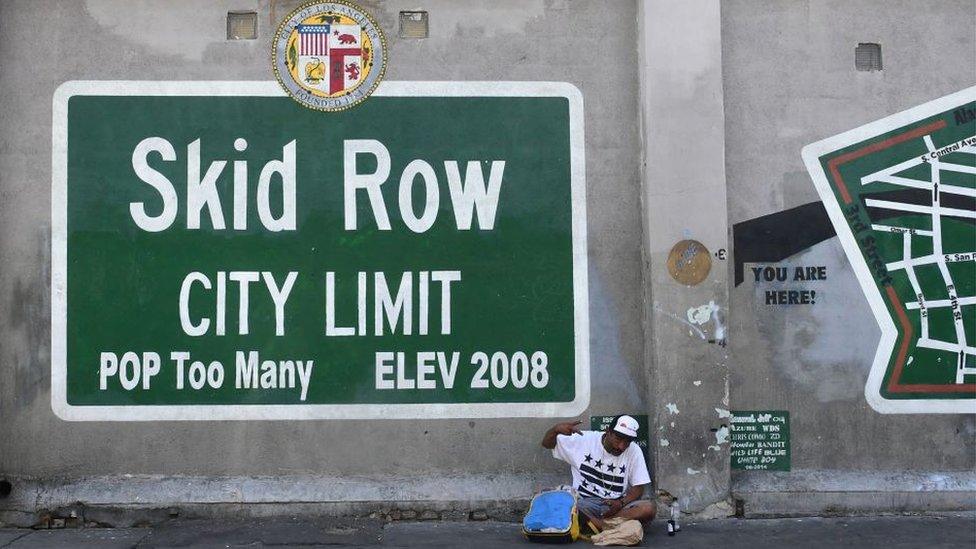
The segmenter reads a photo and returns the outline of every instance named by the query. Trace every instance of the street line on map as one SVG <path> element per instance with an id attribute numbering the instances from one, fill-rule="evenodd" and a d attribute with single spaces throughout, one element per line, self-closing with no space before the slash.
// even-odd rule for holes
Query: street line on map
<path id="1" fill-rule="evenodd" d="M 936 257 L 937 264 L 947 290 L 949 299 L 952 304 L 953 321 L 958 344 L 964 347 L 967 345 L 965 330 L 959 305 L 956 288 L 944 257 L 941 221 L 941 208 L 939 204 L 939 198 L 938 186 L 941 180 L 941 171 L 946 164 L 937 157 L 929 162 L 931 169 L 931 181 L 935 190 L 933 194 L 933 205 L 931 209 L 933 234 L 933 253 Z M 923 139 L 930 152 L 937 151 L 930 136 L 926 135 Z"/>
<path id="2" fill-rule="evenodd" d="M 882 232 L 905 233 L 922 236 L 932 236 L 932 232 L 928 230 L 894 226 L 878 224 L 872 224 L 871 229 Z"/>
<path id="3" fill-rule="evenodd" d="M 890 175 L 883 175 L 874 174 L 862 178 L 862 185 L 865 185 L 876 182 L 882 182 L 907 187 L 931 190 L 932 186 L 931 182 L 927 181 L 921 181 L 900 176 Z"/>
<path id="4" fill-rule="evenodd" d="M 976 367 L 966 367 L 965 364 L 966 352 L 960 351 L 957 355 L 957 361 L 956 384 L 960 384 L 964 383 L 964 375 L 972 375 L 976 374 Z M 974 354 L 973 352 L 968 354 Z"/>
<path id="5" fill-rule="evenodd" d="M 942 162 L 942 169 L 950 171 L 960 172 L 961 173 L 976 174 L 976 167 L 955 164 Z"/>
<path id="6" fill-rule="evenodd" d="M 940 192 L 973 197 L 976 197 L 976 188 L 970 189 L 970 188 L 941 184 L 940 187 Z"/>
<path id="7" fill-rule="evenodd" d="M 906 264 L 905 271 L 918 301 L 920 312 L 921 338 L 928 338 L 929 326 L 925 300 L 924 295 L 919 283 L 914 269 L 914 265 L 911 261 L 911 233 L 904 233 L 903 238 L 903 260 Z"/>
<path id="8" fill-rule="evenodd" d="M 931 214 L 933 209 L 931 206 L 925 206 L 880 200 L 872 199 L 866 199 L 865 202 L 868 207 L 872 207 L 905 211 L 915 213 Z M 953 217 L 971 218 L 976 220 L 976 211 L 972 211 L 953 208 L 945 208 L 938 208 L 941 215 Z"/>
<path id="9" fill-rule="evenodd" d="M 962 352 L 966 354 L 976 354 L 976 347 L 961 345 L 947 341 L 924 338 L 919 338 L 916 344 L 916 347 L 945 351 L 955 353 Z"/>
<path id="10" fill-rule="evenodd" d="M 922 163 L 921 159 L 916 157 L 881 170 L 872 174 L 862 177 L 861 181 L 862 185 L 876 181 L 882 178 L 893 176 L 893 175 L 917 166 Z"/>
<path id="11" fill-rule="evenodd" d="M 934 308 L 952 307 L 949 299 L 941 300 L 924 300 L 924 306 L 929 309 Z M 976 305 L 976 296 L 968 296 L 966 297 L 959 297 L 958 302 L 960 306 L 972 305 Z M 912 310 L 919 309 L 919 302 L 906 302 L 906 308 Z"/>
<path id="12" fill-rule="evenodd" d="M 862 185 L 865 185 L 876 182 L 886 183 L 895 185 L 932 191 L 933 183 L 926 181 L 921 181 L 899 176 L 875 176 L 873 175 L 862 178 Z M 947 193 L 972 197 L 976 197 L 976 188 L 969 188 L 952 185 L 941 184 L 939 188 L 940 193 Z"/>
<path id="13" fill-rule="evenodd" d="M 966 368 L 964 367 L 964 363 L 965 357 L 964 353 L 961 352 L 957 354 L 956 384 L 962 383 Z"/>
<path id="14" fill-rule="evenodd" d="M 956 254 L 949 254 L 948 257 L 942 256 L 947 262 L 963 262 L 976 260 L 976 254 L 972 253 L 958 253 Z M 931 264 L 937 263 L 938 259 L 934 254 L 912 258 L 910 263 L 916 266 Z M 894 270 L 904 269 L 906 264 L 906 260 L 901 260 L 886 264 L 886 267 L 889 271 Z"/>

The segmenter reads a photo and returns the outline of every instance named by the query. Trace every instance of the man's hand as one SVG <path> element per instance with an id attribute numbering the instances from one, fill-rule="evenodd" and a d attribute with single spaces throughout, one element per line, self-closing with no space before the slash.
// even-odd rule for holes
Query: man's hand
<path id="1" fill-rule="evenodd" d="M 610 518 L 616 515 L 624 506 L 623 502 L 619 499 L 604 499 L 603 502 L 604 504 L 609 506 L 609 509 L 603 514 L 603 518 Z"/>
<path id="2" fill-rule="evenodd" d="M 557 424 L 552 429 L 558 434 L 565 435 L 580 434 L 581 432 L 578 426 L 583 422 L 579 420 L 574 422 L 565 422 Z"/>
<path id="3" fill-rule="evenodd" d="M 552 450 L 556 445 L 556 437 L 559 435 L 567 435 L 580 434 L 581 432 L 579 426 L 583 421 L 578 420 L 576 421 L 563 422 L 555 425 L 547 431 L 541 443 L 543 447 Z"/>

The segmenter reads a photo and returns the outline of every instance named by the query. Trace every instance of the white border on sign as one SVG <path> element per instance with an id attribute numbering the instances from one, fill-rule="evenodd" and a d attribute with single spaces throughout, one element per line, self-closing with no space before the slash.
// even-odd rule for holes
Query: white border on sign
<path id="1" fill-rule="evenodd" d="M 830 185 L 820 160 L 822 156 L 857 143 L 865 141 L 966 103 L 976 100 L 976 87 L 971 87 L 804 147 L 802 151 L 802 157 L 830 219 L 881 330 L 881 336 L 865 388 L 865 398 L 873 409 L 881 413 L 976 413 L 976 399 L 885 399 L 881 393 L 882 382 L 899 333 L 885 304 L 883 297 L 859 248 Z"/>
<path id="2" fill-rule="evenodd" d="M 70 421 L 254 420 L 377 419 L 490 418 L 517 417 L 569 417 L 579 415 L 588 407 L 590 396 L 588 275 L 585 178 L 583 98 L 576 86 L 563 82 L 382 82 L 373 95 L 396 97 L 564 97 L 569 102 L 575 359 L 575 400 L 567 402 L 494 403 L 349 404 L 72 406 L 68 404 L 66 383 L 67 245 L 67 109 L 70 97 L 82 95 L 113 96 L 243 96 L 288 97 L 276 81 L 69 81 L 58 87 L 53 96 L 52 164 L 51 393 L 52 409 L 59 418 Z"/>

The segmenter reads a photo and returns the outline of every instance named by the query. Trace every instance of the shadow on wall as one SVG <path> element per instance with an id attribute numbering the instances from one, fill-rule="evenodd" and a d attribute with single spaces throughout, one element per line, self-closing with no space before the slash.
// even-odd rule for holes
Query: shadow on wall
<path id="1" fill-rule="evenodd" d="M 10 419 L 16 413 L 26 413 L 32 403 L 44 395 L 44 408 L 48 406 L 47 399 L 50 376 L 50 233 L 48 227 L 42 227 L 35 239 L 35 257 L 30 264 L 40 266 L 40 272 L 25 273 L 11 282 L 12 290 L 8 296 L 4 310 L 10 312 L 6 317 L 7 324 L 3 330 L 8 336 L 0 354 L 2 361 L 13 366 L 12 388 L 17 398 L 6 401 L 17 405 L 12 408 L 5 408 L 0 402 L 0 410 L 9 415 L 3 417 Z"/>
<path id="2" fill-rule="evenodd" d="M 831 238 L 778 264 L 789 272 L 812 265 L 823 266 L 827 279 L 799 282 L 793 280 L 768 282 L 754 285 L 751 310 L 764 345 L 769 345 L 775 373 L 787 379 L 789 385 L 800 387 L 821 402 L 863 399 L 864 388 L 880 337 L 880 330 L 838 239 Z M 786 289 L 815 292 L 815 304 L 792 306 L 766 304 L 765 292 Z M 858 326 L 856 333 L 852 333 L 851 326 Z M 751 280 L 751 271 L 747 276 Z"/>
<path id="3" fill-rule="evenodd" d="M 734 284 L 737 288 L 744 280 L 744 263 L 774 263 L 805 250 L 836 235 L 822 202 L 818 201 L 745 221 L 733 226 Z"/>
<path id="4" fill-rule="evenodd" d="M 645 384 L 640 367 L 632 367 L 626 363 L 621 353 L 620 344 L 619 316 L 613 304 L 613 299 L 608 293 L 599 272 L 591 265 L 589 271 L 590 333 L 591 406 L 596 402 L 601 410 L 606 411 L 611 407 L 614 411 L 645 410 L 642 392 Z"/>
<path id="5" fill-rule="evenodd" d="M 792 256 L 836 235 L 822 202 L 818 201 L 741 222 L 733 225 L 734 283 L 737 288 L 745 279 L 745 263 L 774 263 Z M 928 191 L 909 190 L 886 192 L 886 199 L 919 204 L 926 199 Z M 947 194 L 943 200 L 945 207 L 970 208 L 973 199 Z M 879 208 L 870 208 L 871 220 L 879 222 L 889 218 L 900 216 L 903 212 Z M 968 223 L 976 223 L 974 219 L 962 219 Z"/>
<path id="6" fill-rule="evenodd" d="M 750 313 L 764 345 L 768 347 L 778 376 L 782 376 L 786 385 L 802 387 L 821 402 L 861 399 L 880 333 L 855 276 L 822 203 L 818 201 L 738 223 L 733 226 L 735 285 L 753 284 Z M 798 292 L 800 296 L 813 296 L 810 302 L 791 307 L 789 302 L 769 304 L 766 293 L 779 291 Z M 771 264 L 787 275 L 784 280 L 754 280 L 753 266 L 767 267 Z M 796 281 L 794 275 L 796 268 L 805 269 L 810 266 L 820 266 L 825 280 Z M 864 331 L 851 338 L 850 325 L 861 326 Z"/>

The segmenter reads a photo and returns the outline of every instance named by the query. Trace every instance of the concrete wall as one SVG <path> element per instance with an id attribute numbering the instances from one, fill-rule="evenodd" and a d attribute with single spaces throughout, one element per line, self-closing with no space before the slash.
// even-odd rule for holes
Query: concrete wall
<path id="1" fill-rule="evenodd" d="M 53 507 L 73 501 L 140 504 L 311 501 L 455 501 L 524 500 L 534 489 L 568 480 L 568 469 L 538 445 L 542 435 L 555 419 L 492 420 L 92 423 L 67 423 L 53 416 L 49 396 L 51 101 L 56 86 L 67 80 L 273 80 L 269 62 L 272 27 L 299 2 L 214 1 L 5 1 L 0 6 L 0 50 L 5 68 L 0 75 L 0 195 L 0 379 L 0 441 L 0 471 L 15 482 L 6 506 L 30 511 L 35 505 Z M 363 2 L 385 30 L 390 49 L 386 80 L 533 80 L 570 82 L 582 91 L 585 103 L 588 214 L 591 348 L 594 376 L 589 414 L 642 413 L 647 405 L 640 301 L 641 273 L 640 152 L 635 4 L 626 2 L 602 4 L 541 1 L 425 2 L 431 20 L 430 39 L 402 40 L 397 37 L 398 11 L 417 8 L 415 1 Z M 261 35 L 254 41 L 225 41 L 225 18 L 228 10 L 257 10 Z M 93 479 L 60 489 L 32 484 L 33 479 L 81 479 Z M 167 489 L 153 479 L 173 476 L 190 478 Z M 593 32 L 593 21 L 613 21 L 612 32 Z M 249 484 L 254 477 L 277 477 L 271 486 Z M 123 486 L 109 479 L 123 475 L 138 477 Z"/>
<path id="2" fill-rule="evenodd" d="M 789 410 L 792 424 L 792 473 L 736 472 L 734 489 L 745 502 L 745 512 L 764 512 L 788 506 L 813 510 L 862 506 L 895 508 L 930 490 L 967 490 L 971 505 L 976 454 L 976 418 L 972 415 L 883 415 L 870 408 L 865 400 L 864 387 L 881 334 L 837 238 L 833 236 L 779 261 L 745 263 L 745 279 L 731 290 L 731 392 L 736 410 Z M 729 222 L 739 230 L 743 222 L 820 201 L 799 154 L 805 145 L 973 85 L 976 80 L 976 48 L 973 29 L 973 0 L 941 2 L 921 11 L 913 2 L 871 2 L 787 1 L 762 3 L 735 0 L 722 3 L 723 67 L 725 82 L 726 150 Z M 755 282 L 749 268 L 757 265 L 787 267 L 825 265 L 828 279 L 798 285 L 818 292 L 815 306 L 768 306 L 762 299 L 768 284 Z M 855 71 L 854 48 L 860 42 L 881 43 L 884 67 L 880 72 Z M 785 217 L 771 235 L 808 230 L 797 217 Z M 838 492 L 817 501 L 782 497 L 787 492 Z"/>
<path id="3" fill-rule="evenodd" d="M 389 44 L 388 80 L 531 80 L 571 82 L 583 92 L 585 110 L 592 396 L 584 416 L 625 412 L 650 414 L 654 487 L 681 498 L 686 510 L 716 514 L 733 513 L 729 495 L 741 500 L 746 514 L 971 507 L 976 482 L 976 422 L 972 415 L 880 415 L 866 404 L 863 389 L 878 335 L 872 316 L 836 238 L 829 238 L 776 265 L 826 265 L 817 307 L 768 308 L 760 302 L 763 287 L 735 280 L 734 226 L 819 200 L 799 155 L 801 146 L 974 84 L 973 0 L 942 2 L 921 11 L 912 2 L 688 2 L 452 1 L 448 0 L 360 2 L 381 22 Z M 381 505 L 453 511 L 482 508 L 511 518 L 534 489 L 567 480 L 567 470 L 537 445 L 553 419 L 99 423 L 66 423 L 53 416 L 50 403 L 51 96 L 67 80 L 270 80 L 270 34 L 298 1 L 21 1 L 0 2 L 0 296 L 0 475 L 13 481 L 13 492 L 0 502 L 0 521 L 31 523 L 37 510 L 81 502 L 91 509 L 120 507 L 195 508 L 201 513 L 240 512 L 328 512 L 366 511 Z M 789 410 L 792 418 L 792 472 L 729 472 L 728 410 Z M 686 286 L 668 272 L 669 251 L 688 238 L 702 243 L 713 264 L 703 282 Z M 257 10 L 259 40 L 225 41 L 225 17 L 228 10 Z M 398 11 L 419 8 L 430 12 L 431 35 L 425 40 L 400 40 L 396 33 Z M 853 50 L 857 42 L 881 42 L 886 69 L 871 73 L 854 71 Z M 711 312 L 704 322 L 690 323 L 688 312 L 707 306 Z"/>
<path id="4" fill-rule="evenodd" d="M 650 442 L 656 454 L 658 488 L 678 497 L 682 508 L 694 512 L 727 513 L 728 472 L 729 355 L 724 344 L 728 297 L 727 272 L 718 252 L 727 246 L 720 13 L 718 1 L 686 2 L 678 0 L 641 3 L 642 105 L 643 112 L 645 241 L 647 356 L 656 389 L 651 400 L 654 421 Z M 695 240 L 694 256 L 703 256 L 713 264 L 703 281 L 693 284 L 679 282 L 669 271 L 668 259 L 675 244 Z M 702 307 L 711 308 L 704 323 L 690 322 L 688 313 Z"/>

